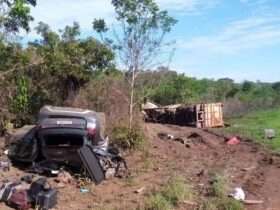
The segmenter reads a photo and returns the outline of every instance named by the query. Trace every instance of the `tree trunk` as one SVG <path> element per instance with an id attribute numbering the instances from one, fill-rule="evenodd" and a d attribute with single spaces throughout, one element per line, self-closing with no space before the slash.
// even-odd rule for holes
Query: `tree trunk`
<path id="1" fill-rule="evenodd" d="M 135 72 L 133 69 L 132 73 L 131 88 L 130 93 L 130 97 L 129 112 L 129 130 L 131 131 L 133 123 L 133 116 L 134 100 L 134 94 L 135 78 Z"/>

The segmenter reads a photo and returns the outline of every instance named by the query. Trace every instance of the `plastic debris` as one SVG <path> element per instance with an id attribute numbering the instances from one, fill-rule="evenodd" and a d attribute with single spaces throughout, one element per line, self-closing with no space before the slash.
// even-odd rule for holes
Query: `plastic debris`
<path id="1" fill-rule="evenodd" d="M 240 139 L 239 138 L 235 136 L 235 137 L 230 138 L 227 142 L 228 145 L 236 145 L 240 144 Z"/>
<path id="2" fill-rule="evenodd" d="M 4 151 L 4 154 L 7 155 L 9 154 L 9 150 L 8 149 Z"/>
<path id="3" fill-rule="evenodd" d="M 0 161 L 0 170 L 5 171 L 9 171 L 10 169 L 10 162 L 8 161 Z"/>
<path id="4" fill-rule="evenodd" d="M 136 195 L 137 194 L 139 194 L 143 193 L 143 192 L 146 188 L 147 187 L 142 187 L 139 189 L 135 190 Z"/>
<path id="5" fill-rule="evenodd" d="M 276 133 L 274 129 L 266 129 L 264 130 L 265 136 L 265 138 L 268 139 L 272 139 L 276 137 Z"/>
<path id="6" fill-rule="evenodd" d="M 234 189 L 234 193 L 230 194 L 230 196 L 234 198 L 236 200 L 240 201 L 244 201 L 245 199 L 245 193 L 243 189 L 239 187 L 238 187 Z"/>
<path id="7" fill-rule="evenodd" d="M 80 188 L 80 192 L 83 193 L 88 193 L 89 191 L 89 189 L 85 188 Z"/>

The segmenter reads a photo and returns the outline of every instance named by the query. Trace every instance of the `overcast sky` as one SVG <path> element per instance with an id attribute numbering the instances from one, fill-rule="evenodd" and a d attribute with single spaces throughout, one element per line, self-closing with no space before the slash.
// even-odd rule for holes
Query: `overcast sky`
<path id="1" fill-rule="evenodd" d="M 176 50 L 170 66 L 176 70 L 190 76 L 213 78 L 229 77 L 239 81 L 247 80 L 276 81 L 280 79 L 280 0 L 157 0 L 161 8 L 169 10 L 170 14 L 179 21 L 172 33 L 167 36 L 168 40 L 176 40 Z M 114 19 L 114 12 L 109 0 L 38 0 L 38 5 L 32 11 L 35 20 L 32 24 L 32 28 L 40 21 L 48 23 L 53 29 L 57 30 L 76 21 L 80 23 L 82 30 L 84 36 L 93 35 L 92 28 L 92 22 L 94 18 L 103 18 L 113 25 Z M 31 40 L 36 37 L 33 31 L 29 34 L 24 36 L 24 40 Z"/>

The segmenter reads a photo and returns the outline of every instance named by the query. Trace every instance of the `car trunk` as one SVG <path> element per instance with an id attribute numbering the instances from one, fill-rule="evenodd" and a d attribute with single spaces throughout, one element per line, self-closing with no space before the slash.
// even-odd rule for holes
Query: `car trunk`
<path id="1" fill-rule="evenodd" d="M 79 129 L 70 129 L 60 128 L 58 129 L 42 129 L 39 133 L 39 138 L 41 141 L 42 150 L 42 155 L 48 160 L 56 162 L 62 163 L 73 166 L 79 166 L 81 163 L 77 151 L 80 148 L 84 145 L 86 140 L 86 136 L 84 131 Z"/>

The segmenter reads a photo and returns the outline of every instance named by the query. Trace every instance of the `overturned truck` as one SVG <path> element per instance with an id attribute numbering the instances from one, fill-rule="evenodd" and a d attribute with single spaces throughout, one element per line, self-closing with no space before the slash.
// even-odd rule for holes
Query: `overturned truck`
<path id="1" fill-rule="evenodd" d="M 163 106 L 161 107 L 149 102 L 144 104 L 142 108 L 143 114 L 144 114 L 144 118 L 146 122 L 150 122 L 166 124 L 172 124 L 184 126 L 194 126 L 198 128 L 203 128 L 222 127 L 224 126 L 223 115 L 223 103 L 207 103 L 209 104 L 204 103 L 192 105 L 185 105 L 179 104 L 175 105 Z"/>

